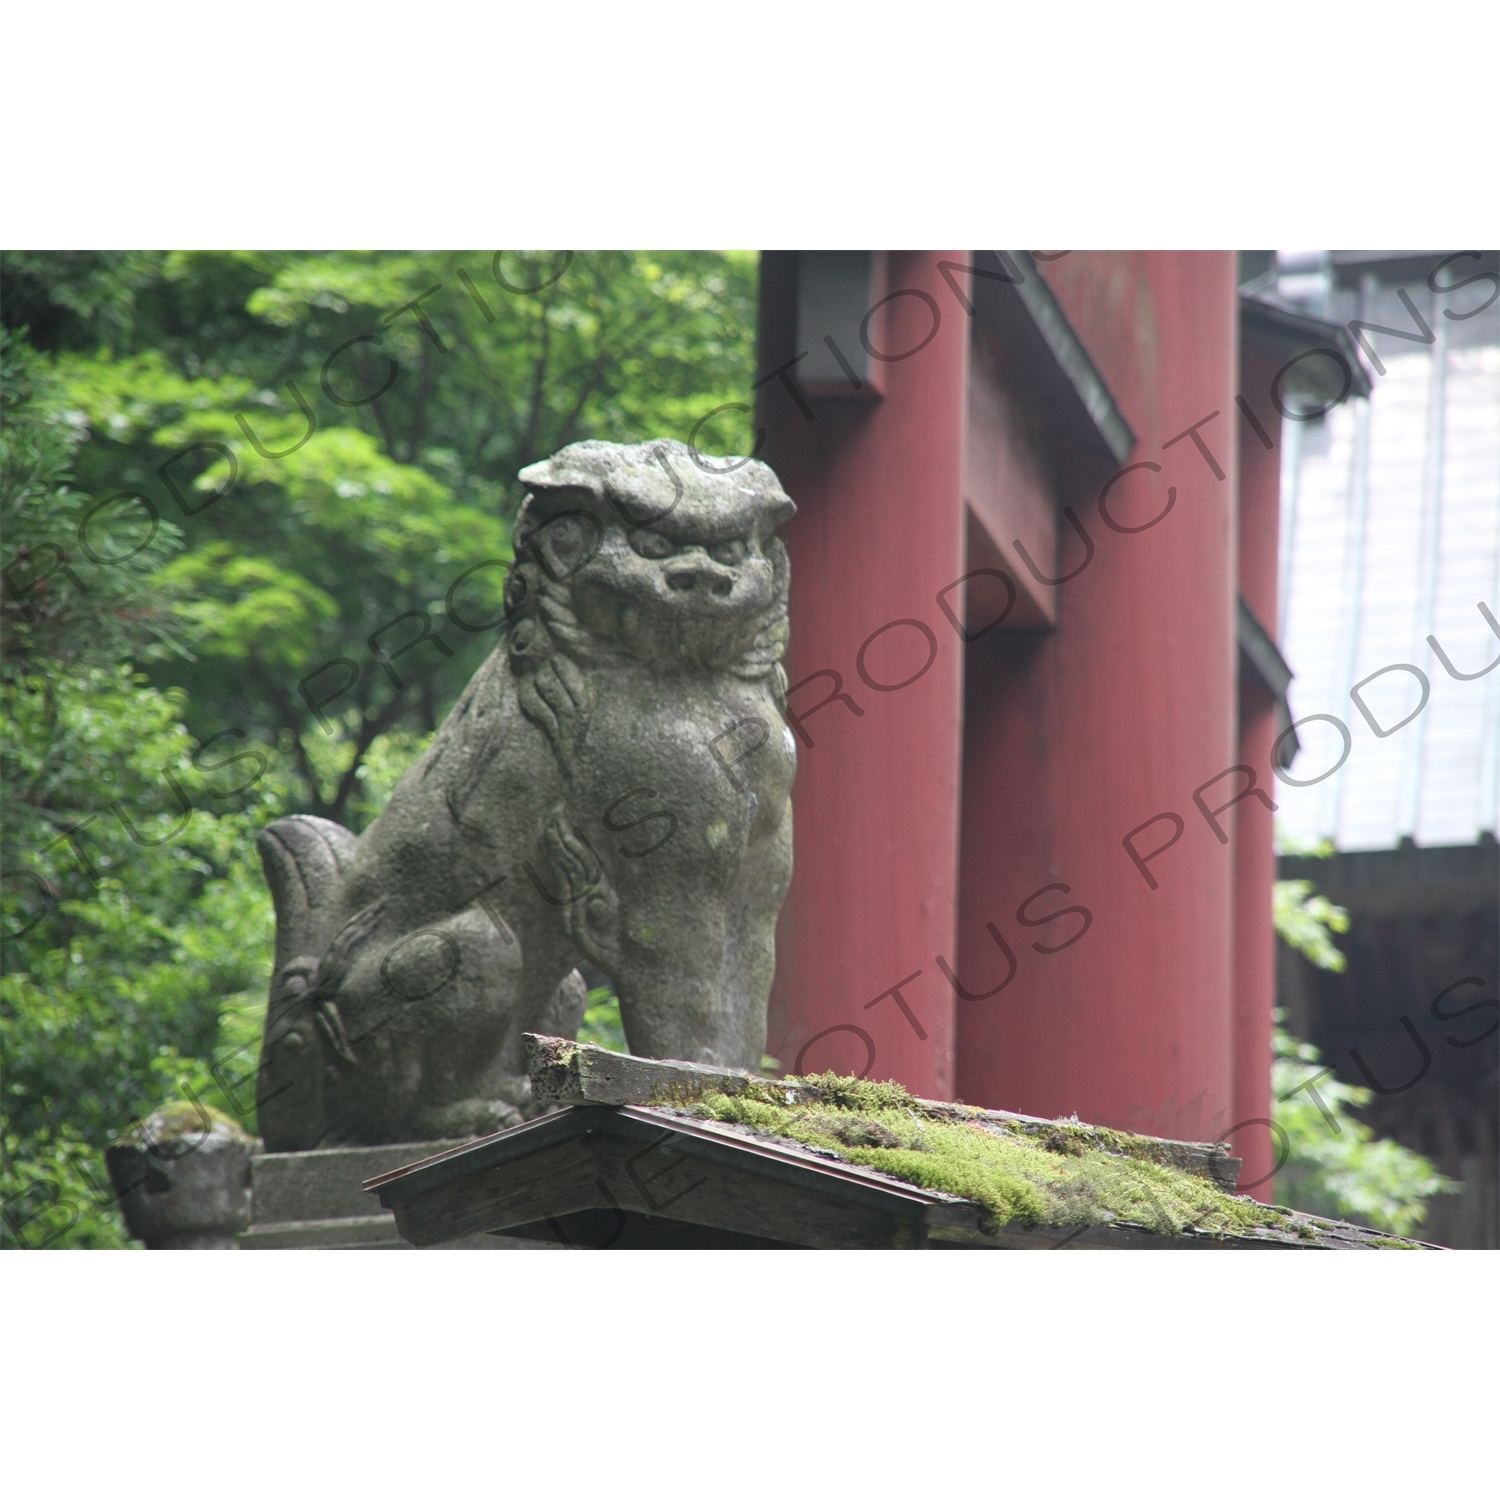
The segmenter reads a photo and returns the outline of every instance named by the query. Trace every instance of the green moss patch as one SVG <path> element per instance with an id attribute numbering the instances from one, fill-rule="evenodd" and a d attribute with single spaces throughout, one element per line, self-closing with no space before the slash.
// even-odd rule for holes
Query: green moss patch
<path id="1" fill-rule="evenodd" d="M 689 1115 L 747 1127 L 757 1133 L 792 1141 L 930 1190 L 957 1195 L 984 1207 L 983 1229 L 992 1235 L 1008 1224 L 1030 1227 L 1134 1225 L 1159 1234 L 1205 1233 L 1223 1235 L 1264 1226 L 1286 1227 L 1283 1213 L 1225 1192 L 1212 1182 L 1163 1161 L 1171 1147 L 1145 1138 L 1071 1122 L 1004 1122 L 978 1111 L 917 1100 L 897 1083 L 875 1083 L 831 1074 L 773 1082 L 750 1082 L 732 1094 L 712 1089 L 694 1097 L 664 1098 L 659 1103 Z"/>
<path id="2" fill-rule="evenodd" d="M 185 1101 L 174 1101 L 151 1115 L 120 1138 L 120 1143 L 145 1147 L 155 1146 L 189 1137 L 204 1138 L 210 1134 L 226 1135 L 247 1141 L 251 1139 L 233 1118 L 212 1107 Z"/>

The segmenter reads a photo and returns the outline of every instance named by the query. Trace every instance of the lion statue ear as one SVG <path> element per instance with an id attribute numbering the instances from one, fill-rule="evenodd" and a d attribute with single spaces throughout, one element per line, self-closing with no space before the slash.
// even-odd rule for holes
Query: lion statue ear
<path id="1" fill-rule="evenodd" d="M 586 491 L 602 499 L 599 475 L 586 466 L 569 462 L 567 449 L 552 457 L 532 464 L 518 472 L 518 479 L 531 490 L 577 489 Z"/>
<path id="2" fill-rule="evenodd" d="M 792 500 L 779 490 L 768 500 L 767 511 L 768 518 L 767 525 L 769 531 L 774 532 L 786 521 L 796 514 L 796 507 Z"/>

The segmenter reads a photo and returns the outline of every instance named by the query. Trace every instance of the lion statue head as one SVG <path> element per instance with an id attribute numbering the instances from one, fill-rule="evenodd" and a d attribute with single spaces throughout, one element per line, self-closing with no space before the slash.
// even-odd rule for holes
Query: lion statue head
<path id="1" fill-rule="evenodd" d="M 777 672 L 787 637 L 788 560 L 775 529 L 796 512 L 772 470 L 753 459 L 705 459 L 683 442 L 659 440 L 634 446 L 583 440 L 520 472 L 529 490 L 515 526 L 515 559 L 505 587 L 512 669 L 523 676 L 560 650 L 582 665 L 637 660 L 661 672 L 728 671 L 753 679 Z"/>

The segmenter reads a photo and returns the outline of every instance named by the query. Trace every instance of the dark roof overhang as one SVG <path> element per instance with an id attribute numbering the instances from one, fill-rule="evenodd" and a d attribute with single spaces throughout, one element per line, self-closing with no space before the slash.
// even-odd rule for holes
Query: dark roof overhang
<path id="1" fill-rule="evenodd" d="M 1370 378 L 1347 327 L 1295 311 L 1279 303 L 1242 293 L 1240 297 L 1240 325 L 1242 345 L 1259 349 L 1285 364 L 1296 363 L 1287 373 L 1287 387 L 1323 405 L 1339 400 L 1345 378 L 1336 361 L 1302 358 L 1319 349 L 1333 351 L 1348 371 L 1349 389 L 1341 394 L 1368 397 L 1371 390 Z"/>
<path id="2" fill-rule="evenodd" d="M 973 300 L 976 314 L 1021 368 L 1062 436 L 1074 443 L 1124 464 L 1137 440 L 1102 375 L 1039 270 L 1029 251 L 972 251 L 973 271 L 962 291 Z"/>

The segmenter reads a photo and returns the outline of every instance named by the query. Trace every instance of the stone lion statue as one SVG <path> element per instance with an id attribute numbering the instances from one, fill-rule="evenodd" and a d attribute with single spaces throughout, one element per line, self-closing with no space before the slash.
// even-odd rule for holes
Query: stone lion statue
<path id="1" fill-rule="evenodd" d="M 526 1031 L 573 1037 L 587 999 L 579 961 L 603 971 L 618 994 L 629 1047 L 637 1054 L 756 1068 L 764 1045 L 776 917 L 790 881 L 794 739 L 781 717 L 789 567 L 776 530 L 795 510 L 770 468 L 754 460 L 705 460 L 677 441 L 629 445 L 579 442 L 520 473 L 529 490 L 517 521 L 505 605 L 510 627 L 379 817 L 360 838 L 326 820 L 298 815 L 269 825 L 258 842 L 277 913 L 277 949 L 258 1088 L 259 1122 L 269 1150 L 461 1137 L 514 1125 L 531 1112 L 520 1041 Z"/>

